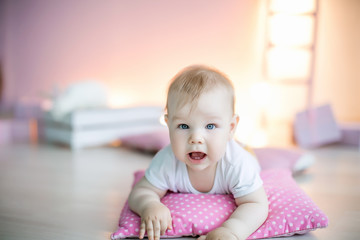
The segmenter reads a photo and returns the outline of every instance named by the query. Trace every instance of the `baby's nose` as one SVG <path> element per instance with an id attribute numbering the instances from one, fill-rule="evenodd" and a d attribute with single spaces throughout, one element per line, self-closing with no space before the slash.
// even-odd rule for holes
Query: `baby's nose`
<path id="1" fill-rule="evenodd" d="M 203 144 L 204 142 L 204 140 L 202 136 L 198 133 L 194 133 L 190 136 L 189 140 L 189 144 Z"/>

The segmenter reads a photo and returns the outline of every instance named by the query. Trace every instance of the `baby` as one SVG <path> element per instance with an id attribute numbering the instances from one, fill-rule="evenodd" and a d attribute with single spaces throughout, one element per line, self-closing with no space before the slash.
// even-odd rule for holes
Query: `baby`
<path id="1" fill-rule="evenodd" d="M 255 158 L 232 139 L 240 117 L 234 114 L 234 91 L 231 81 L 222 73 L 209 67 L 196 65 L 184 69 L 174 77 L 168 91 L 165 120 L 169 129 L 171 144 L 158 152 L 152 161 L 143 178 L 136 184 L 129 196 L 130 209 L 141 216 L 141 222 L 139 238 L 143 238 L 146 230 L 149 240 L 159 239 L 168 229 L 172 229 L 172 219 L 169 209 L 159 201 L 169 191 L 187 193 L 233 194 L 237 207 L 229 219 L 218 228 L 199 238 L 209 240 L 222 239 L 226 240 L 237 239 L 245 239 L 257 229 L 266 219 L 268 212 L 268 202 L 259 174 L 260 168 Z"/>

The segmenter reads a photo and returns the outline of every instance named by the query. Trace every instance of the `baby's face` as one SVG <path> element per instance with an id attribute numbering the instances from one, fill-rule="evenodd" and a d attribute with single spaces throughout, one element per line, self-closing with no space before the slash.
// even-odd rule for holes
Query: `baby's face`
<path id="1" fill-rule="evenodd" d="M 166 118 L 169 129 L 171 142 L 173 151 L 177 159 L 185 163 L 188 167 L 189 171 L 197 171 L 208 170 L 216 167 L 216 163 L 224 156 L 227 143 L 232 137 L 238 121 L 238 117 L 233 115 L 230 96 L 224 88 L 217 88 L 202 94 L 195 105 L 188 103 L 180 108 L 176 108 L 176 96 L 170 96 L 169 100 L 168 109 L 169 113 Z"/>

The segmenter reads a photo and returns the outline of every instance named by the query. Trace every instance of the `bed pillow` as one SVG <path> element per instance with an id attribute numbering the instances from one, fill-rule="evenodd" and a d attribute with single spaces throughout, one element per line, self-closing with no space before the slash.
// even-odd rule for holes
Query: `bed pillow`
<path id="1" fill-rule="evenodd" d="M 294 173 L 300 172 L 310 167 L 315 161 L 315 157 L 310 153 L 305 152 L 299 149 L 294 148 L 290 148 L 286 149 L 287 148 L 271 147 L 265 147 L 261 148 L 257 148 L 251 149 L 256 156 L 258 160 L 262 170 L 270 169 L 275 168 L 282 168 L 291 170 Z"/>
<path id="2" fill-rule="evenodd" d="M 169 144 L 170 144 L 169 134 L 168 129 L 164 127 L 164 129 L 158 130 L 152 132 L 141 134 L 128 136 L 121 139 L 122 146 L 129 147 L 138 150 L 153 153 L 155 153 Z"/>
<path id="3" fill-rule="evenodd" d="M 302 234 L 318 228 L 325 228 L 328 224 L 328 218 L 305 193 L 301 190 L 292 177 L 291 171 L 284 169 L 270 169 L 262 172 L 261 176 L 264 182 L 264 187 L 268 197 L 269 203 L 269 212 L 267 220 L 247 239 L 254 239 L 284 236 L 290 236 L 296 234 Z M 198 194 L 193 194 L 173 193 L 169 192 L 161 200 L 171 211 L 173 222 L 173 229 L 167 231 L 163 237 L 176 237 L 205 235 L 210 231 L 220 226 L 224 221 L 228 219 L 236 207 L 234 198 L 230 195 Z M 127 201 L 120 215 L 118 230 L 111 235 L 111 239 L 116 239 L 139 236 L 140 217 L 130 210 Z M 141 171 L 135 173 L 135 182 L 139 181 L 145 172 Z"/>

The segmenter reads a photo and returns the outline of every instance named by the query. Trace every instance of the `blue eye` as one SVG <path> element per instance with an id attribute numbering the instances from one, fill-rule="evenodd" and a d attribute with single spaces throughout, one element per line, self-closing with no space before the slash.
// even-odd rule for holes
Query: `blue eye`
<path id="1" fill-rule="evenodd" d="M 215 124 L 208 124 L 207 126 L 206 124 L 206 129 L 211 130 L 215 129 Z"/>
<path id="2" fill-rule="evenodd" d="M 189 129 L 189 126 L 186 124 L 179 124 L 178 128 L 183 129 Z"/>

